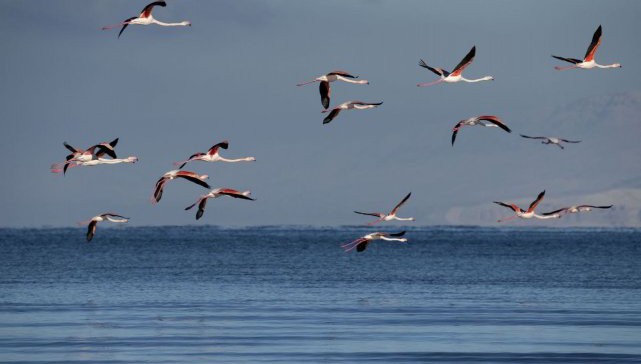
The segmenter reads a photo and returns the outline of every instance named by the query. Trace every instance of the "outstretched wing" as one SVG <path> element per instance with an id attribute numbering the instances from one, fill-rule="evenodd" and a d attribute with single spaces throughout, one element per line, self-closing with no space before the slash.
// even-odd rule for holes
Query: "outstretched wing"
<path id="1" fill-rule="evenodd" d="M 319 90 L 322 104 L 325 110 L 328 108 L 330 104 L 330 100 L 331 92 L 330 83 L 326 81 L 321 81 L 319 85 Z"/>
<path id="2" fill-rule="evenodd" d="M 569 209 L 566 207 L 560 209 L 548 212 L 545 212 L 541 214 L 544 216 L 554 215 L 556 214 L 564 212 Z"/>
<path id="3" fill-rule="evenodd" d="M 396 237 L 400 237 L 405 235 L 406 231 L 400 231 L 402 232 L 394 233 L 386 234 L 387 236 Z"/>
<path id="4" fill-rule="evenodd" d="M 457 76 L 461 74 L 465 68 L 469 66 L 472 62 L 475 56 L 475 46 L 473 46 L 471 50 L 468 53 L 454 69 L 451 74 L 453 76 Z"/>
<path id="5" fill-rule="evenodd" d="M 600 24 L 599 26 L 595 32 L 594 32 L 592 40 L 587 50 L 584 58 L 584 62 L 588 62 L 593 60 L 596 52 L 601 42 L 602 28 Z"/>
<path id="6" fill-rule="evenodd" d="M 332 120 L 338 116 L 341 110 L 341 109 L 336 108 L 330 111 L 328 116 L 324 118 L 323 123 L 323 124 L 327 124 L 331 122 Z"/>
<path id="7" fill-rule="evenodd" d="M 201 218 L 203 216 L 208 198 L 202 198 L 200 201 L 197 212 L 196 217 L 197 220 Z"/>
<path id="8" fill-rule="evenodd" d="M 535 139 L 548 139 L 547 137 L 543 137 L 539 136 L 536 137 L 524 135 L 522 134 L 519 135 L 524 138 Z"/>
<path id="9" fill-rule="evenodd" d="M 211 189 L 210 185 L 207 184 L 207 183 L 200 179 L 196 177 L 189 175 L 179 175 L 175 176 L 178 177 L 186 179 L 190 181 L 206 188 Z"/>
<path id="10" fill-rule="evenodd" d="M 167 2 L 163 1 L 155 1 L 145 6 L 143 10 L 141 12 L 139 16 L 141 18 L 146 18 L 150 16 L 154 7 L 157 6 L 165 7 Z"/>
<path id="11" fill-rule="evenodd" d="M 426 64 L 426 62 L 421 59 L 420 58 L 419 66 L 420 66 L 429 70 L 439 76 L 445 77 L 446 76 L 449 74 L 448 72 L 440 68 L 438 68 L 432 67 Z"/>
<path id="12" fill-rule="evenodd" d="M 348 78 L 358 78 L 358 76 L 353 75 L 348 73 L 348 72 L 340 70 L 335 70 L 331 72 L 326 75 L 337 75 Z"/>
<path id="13" fill-rule="evenodd" d="M 394 215 L 403 204 L 410 198 L 411 194 L 411 192 L 410 192 L 393 208 L 390 214 L 390 215 Z"/>
<path id="14" fill-rule="evenodd" d="M 553 55 L 552 56 L 552 57 L 563 61 L 575 64 L 582 63 L 583 61 L 578 59 L 570 58 L 561 57 Z"/>
<path id="15" fill-rule="evenodd" d="M 256 200 L 249 196 L 249 190 L 245 193 L 242 192 L 234 189 L 225 188 L 220 190 L 219 193 L 228 196 L 235 198 L 237 198 L 249 200 Z"/>
<path id="16" fill-rule="evenodd" d="M 212 155 L 216 154 L 218 152 L 219 148 L 226 149 L 228 149 L 229 145 L 229 142 L 226 140 L 223 141 L 214 145 L 208 150 L 207 154 Z"/>
<path id="17" fill-rule="evenodd" d="M 70 145 L 66 142 L 63 142 L 64 147 L 73 153 L 77 153 L 80 152 L 79 150 L 74 147 Z"/>
<path id="18" fill-rule="evenodd" d="M 459 130 L 464 124 L 464 122 L 463 121 L 459 121 L 455 126 L 452 131 L 451 143 L 453 147 L 457 135 Z"/>
<path id="19" fill-rule="evenodd" d="M 118 37 L 119 39 L 121 35 L 128 26 L 130 21 L 134 19 L 136 19 L 136 17 L 132 17 L 123 21 L 123 25 L 120 31 L 119 32 Z"/>
<path id="20" fill-rule="evenodd" d="M 513 204 L 508 204 L 498 201 L 494 201 L 494 203 L 510 209 L 514 211 L 515 212 L 522 212 L 522 209 L 517 206 Z"/>
<path id="21" fill-rule="evenodd" d="M 542 200 L 545 194 L 545 190 L 541 192 L 537 197 L 530 205 L 527 211 L 527 212 L 531 212 L 534 211 L 537 206 Z"/>
<path id="22" fill-rule="evenodd" d="M 493 124 L 510 133 L 512 133 L 511 132 L 510 128 L 505 125 L 497 116 L 489 115 L 485 115 L 477 117 L 480 120 L 484 120 L 489 122 Z"/>
<path id="23" fill-rule="evenodd" d="M 356 250 L 357 252 L 361 252 L 365 251 L 370 241 L 368 240 L 364 240 L 362 241 L 357 243 L 356 246 Z"/>
<path id="24" fill-rule="evenodd" d="M 358 214 L 372 216 L 380 218 L 384 217 L 385 215 L 381 213 L 371 213 L 365 212 L 355 211 L 353 212 Z"/>
<path id="25" fill-rule="evenodd" d="M 86 237 L 88 242 L 91 241 L 95 233 L 97 224 L 97 221 L 93 220 L 89 223 Z"/>

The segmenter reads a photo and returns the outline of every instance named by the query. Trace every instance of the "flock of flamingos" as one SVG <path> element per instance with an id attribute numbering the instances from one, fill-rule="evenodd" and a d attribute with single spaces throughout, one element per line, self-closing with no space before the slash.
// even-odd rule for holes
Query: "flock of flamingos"
<path id="1" fill-rule="evenodd" d="M 152 203 L 158 203 L 161 199 L 166 184 L 171 181 L 180 178 L 210 189 L 209 193 L 200 196 L 193 204 L 184 209 L 189 210 L 197 206 L 196 220 L 203 216 L 208 199 L 213 199 L 224 196 L 253 201 L 249 191 L 240 191 L 229 188 L 213 188 L 205 181 L 209 176 L 183 170 L 187 163 L 198 161 L 207 162 L 226 162 L 230 163 L 256 161 L 254 157 L 227 159 L 220 155 L 221 150 L 228 150 L 229 141 L 223 141 L 214 145 L 205 152 L 195 153 L 185 160 L 175 163 L 176 169 L 168 171 L 157 180 L 153 193 Z M 65 162 L 52 165 L 52 172 L 65 174 L 69 168 L 81 166 L 93 166 L 103 164 L 136 163 L 137 157 L 118 158 L 115 151 L 118 139 L 108 142 L 102 142 L 85 149 L 76 148 L 65 142 L 64 145 L 71 153 L 66 156 Z M 383 102 L 346 101 L 330 109 L 331 91 L 330 83 L 340 81 L 355 84 L 369 84 L 368 80 L 363 80 L 345 71 L 336 70 L 320 76 L 310 81 L 298 84 L 302 86 L 318 82 L 323 113 L 328 113 L 322 124 L 327 124 L 334 120 L 344 110 L 358 110 L 377 108 Z M 595 206 L 585 204 L 561 208 L 553 211 L 537 214 L 535 210 L 544 197 L 546 191 L 542 191 L 526 210 L 513 203 L 493 202 L 511 210 L 515 214 L 497 221 L 502 222 L 517 218 L 526 219 L 549 219 L 560 218 L 565 214 L 587 212 L 593 209 L 607 209 L 613 206 Z M 429 66 L 422 58 L 418 65 L 438 75 L 438 80 L 426 83 L 419 83 L 417 87 L 423 87 L 446 83 L 466 82 L 471 83 L 494 80 L 493 76 L 487 76 L 476 79 L 468 79 L 463 77 L 462 73 L 474 60 L 476 49 L 474 46 L 454 69 L 450 72 L 441 68 Z M 605 65 L 597 64 L 594 58 L 601 41 L 602 27 L 599 25 L 583 59 L 552 56 L 556 59 L 573 64 L 566 67 L 554 67 L 560 71 L 578 68 L 584 69 L 601 68 L 621 68 L 619 63 Z M 131 17 L 117 24 L 103 27 L 106 30 L 120 27 L 118 39 L 129 25 L 191 26 L 190 22 L 167 23 L 156 20 L 152 15 L 152 11 L 156 6 L 165 7 L 166 1 L 156 1 L 147 5 L 138 16 Z M 363 252 L 371 241 L 380 240 L 407 242 L 404 231 L 396 233 L 374 232 L 342 245 L 343 249 L 347 252 L 354 249 L 358 252 Z M 479 126 L 499 128 L 511 134 L 511 130 L 499 117 L 491 115 L 482 115 L 459 121 L 452 130 L 451 142 L 453 146 L 458 133 L 464 126 Z M 405 218 L 396 216 L 399 210 L 409 199 L 412 193 L 408 193 L 389 213 L 353 211 L 358 214 L 376 217 L 369 225 L 384 221 L 414 221 L 413 217 Z M 88 242 L 93 238 L 98 223 L 106 220 L 117 223 L 125 223 L 130 219 L 112 212 L 100 214 L 80 224 L 88 225 L 86 237 Z M 556 137 L 538 136 L 529 136 L 521 134 L 522 138 L 539 139 L 544 144 L 552 144 L 564 149 L 563 143 L 579 143 L 581 140 L 570 140 Z"/>

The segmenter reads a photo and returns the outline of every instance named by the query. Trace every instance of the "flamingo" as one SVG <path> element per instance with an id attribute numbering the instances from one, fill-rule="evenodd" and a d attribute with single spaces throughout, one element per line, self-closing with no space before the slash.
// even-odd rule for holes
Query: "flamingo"
<path id="1" fill-rule="evenodd" d="M 330 104 L 330 100 L 331 92 L 330 83 L 338 80 L 350 83 L 357 84 L 369 84 L 369 81 L 365 80 L 355 80 L 359 76 L 352 75 L 347 72 L 339 70 L 336 70 L 320 76 L 311 81 L 301 83 L 296 86 L 303 86 L 315 82 L 320 82 L 319 89 L 321 97 L 321 101 L 324 109 L 328 108 Z"/>
<path id="2" fill-rule="evenodd" d="M 91 241 L 95 233 L 98 222 L 101 222 L 106 220 L 111 222 L 118 223 L 125 223 L 129 221 L 129 218 L 114 213 L 108 212 L 110 213 L 105 213 L 95 216 L 89 220 L 79 223 L 80 225 L 84 225 L 88 224 L 88 228 L 86 236 L 87 242 Z"/>
<path id="3" fill-rule="evenodd" d="M 167 5 L 165 1 L 156 1 L 151 3 L 144 7 L 144 8 L 138 16 L 129 18 L 120 23 L 113 25 L 103 27 L 102 30 L 106 30 L 122 26 L 117 38 L 119 38 L 128 25 L 132 24 L 143 25 L 156 24 L 160 26 L 191 26 L 191 22 L 187 21 L 183 21 L 176 23 L 166 23 L 156 20 L 152 15 L 152 11 L 155 6 L 159 6 L 164 7 Z"/>
<path id="4" fill-rule="evenodd" d="M 174 165 L 181 169 L 190 161 L 221 162 L 234 163 L 239 162 L 252 161 L 256 161 L 256 157 L 248 157 L 233 159 L 227 159 L 219 155 L 220 149 L 228 149 L 230 143 L 226 140 L 212 146 L 206 153 L 196 153 L 192 155 L 186 160 L 179 162 L 174 163 Z"/>
<path id="5" fill-rule="evenodd" d="M 572 58 L 568 58 L 552 55 L 553 58 L 574 64 L 571 66 L 565 67 L 555 66 L 554 68 L 560 71 L 572 69 L 576 68 L 589 69 L 597 67 L 598 68 L 622 68 L 621 64 L 617 63 L 606 65 L 600 65 L 594 60 L 595 54 L 601 42 L 602 28 L 600 24 L 596 31 L 594 32 L 592 40 L 587 50 L 583 60 L 576 59 Z"/>
<path id="6" fill-rule="evenodd" d="M 167 182 L 173 180 L 177 178 L 183 178 L 211 190 L 211 188 L 204 180 L 209 177 L 206 175 L 199 175 L 195 172 L 176 170 L 172 170 L 165 173 L 156 183 L 152 199 L 152 203 L 158 203 L 162 197 L 164 186 Z"/>
<path id="7" fill-rule="evenodd" d="M 356 252 L 360 252 L 365 251 L 370 242 L 375 240 L 398 241 L 403 242 L 407 242 L 407 238 L 398 238 L 404 235 L 407 231 L 402 231 L 398 233 L 393 233 L 377 232 L 371 233 L 364 236 L 341 246 L 346 253 L 356 248 Z"/>
<path id="8" fill-rule="evenodd" d="M 490 76 L 485 76 L 478 79 L 467 79 L 462 76 L 462 72 L 471 64 L 475 56 L 475 45 L 455 68 L 451 73 L 443 69 L 429 66 L 426 62 L 420 59 L 419 66 L 427 69 L 439 76 L 441 78 L 437 81 L 426 83 L 420 83 L 416 85 L 419 87 L 432 86 L 444 82 L 449 83 L 453 83 L 462 81 L 472 83 L 483 81 L 494 80 L 494 77 Z"/>
<path id="9" fill-rule="evenodd" d="M 564 214 L 572 214 L 582 212 L 589 212 L 596 208 L 599 209 L 610 209 L 613 205 L 600 206 L 590 205 L 577 205 L 575 206 L 565 207 L 560 209 L 542 214 L 544 216 L 551 216 L 560 218 Z"/>
<path id="10" fill-rule="evenodd" d="M 119 139 L 117 138 L 110 142 L 103 142 L 90 147 L 86 150 L 76 148 L 65 142 L 62 144 L 72 153 L 66 156 L 66 161 L 63 168 L 63 174 L 65 174 L 68 167 L 71 162 L 84 162 L 89 161 L 93 159 L 97 149 L 100 150 L 96 153 L 101 156 L 106 154 L 113 158 L 117 158 L 116 154 L 114 149 Z"/>
<path id="11" fill-rule="evenodd" d="M 493 202 L 497 204 L 510 209 L 514 211 L 516 215 L 498 220 L 498 222 L 502 222 L 514 219 L 515 218 L 529 219 L 531 218 L 544 219 L 557 218 L 557 216 L 544 216 L 536 214 L 535 210 L 538 205 L 543 199 L 545 194 L 545 190 L 544 189 L 530 205 L 528 209 L 524 210 L 518 206 L 512 203 L 508 204 L 497 201 Z"/>
<path id="12" fill-rule="evenodd" d="M 353 211 L 358 214 L 378 217 L 378 219 L 368 224 L 368 225 L 372 225 L 377 223 L 381 221 L 389 221 L 393 220 L 404 221 L 412 221 L 416 220 L 412 217 L 406 218 L 402 218 L 395 216 L 400 208 L 411 196 L 411 191 L 391 210 L 389 214 L 378 212 L 371 213 L 365 212 Z"/>
<path id="13" fill-rule="evenodd" d="M 486 127 L 499 127 L 509 133 L 511 133 L 510 128 L 505 125 L 497 116 L 483 115 L 462 120 L 457 123 L 453 129 L 451 141 L 453 147 L 458 131 L 464 126 L 471 126 L 480 125 Z"/>
<path id="14" fill-rule="evenodd" d="M 323 119 L 323 124 L 327 124 L 331 122 L 335 118 L 337 117 L 341 110 L 349 110 L 354 109 L 361 110 L 374 108 L 382 104 L 384 102 L 374 103 L 366 103 L 362 101 L 347 101 L 335 107 L 331 111 L 325 110 L 321 111 L 321 113 L 329 112 L 328 116 Z"/>
<path id="15" fill-rule="evenodd" d="M 582 141 L 580 140 L 569 140 L 561 138 L 555 137 L 550 137 L 540 136 L 534 137 L 521 134 L 520 135 L 521 137 L 531 139 L 537 139 L 544 140 L 540 143 L 545 144 L 551 144 L 556 145 L 562 149 L 564 149 L 564 148 L 561 144 L 561 142 L 570 143 L 579 143 Z"/>
<path id="16" fill-rule="evenodd" d="M 81 166 L 94 166 L 104 164 L 136 163 L 140 159 L 135 156 L 130 156 L 126 158 L 118 158 L 110 159 L 99 157 L 94 156 L 93 160 L 83 161 L 67 161 L 63 163 L 55 164 L 51 165 L 51 172 L 56 173 L 65 172 L 69 168 Z"/>
<path id="17" fill-rule="evenodd" d="M 209 198 L 217 198 L 221 196 L 226 196 L 254 201 L 254 199 L 250 197 L 251 191 L 246 191 L 242 192 L 234 189 L 224 188 L 218 188 L 213 190 L 212 190 L 207 194 L 203 195 L 193 204 L 185 208 L 185 210 L 189 210 L 198 204 L 198 210 L 196 216 L 196 220 L 200 219 L 204 213 L 206 203 Z"/>

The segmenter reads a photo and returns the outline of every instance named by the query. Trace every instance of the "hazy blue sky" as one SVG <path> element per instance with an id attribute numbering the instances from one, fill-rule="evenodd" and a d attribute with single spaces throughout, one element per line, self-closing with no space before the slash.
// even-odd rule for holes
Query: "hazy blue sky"
<path id="1" fill-rule="evenodd" d="M 131 224 L 195 224 L 194 213 L 182 210 L 206 190 L 181 180 L 169 183 L 162 201 L 155 207 L 148 202 L 155 182 L 173 163 L 226 138 L 231 142 L 227 157 L 256 156 L 256 163 L 236 164 L 192 163 L 187 169 L 210 175 L 211 186 L 251 190 L 257 202 L 220 199 L 211 202 L 200 224 L 245 225 L 276 224 L 359 224 L 368 220 L 351 211 L 388 209 L 410 190 L 414 194 L 402 213 L 418 218 L 417 224 L 471 223 L 495 225 L 496 217 L 505 213 L 491 201 L 528 200 L 544 189 L 549 192 L 544 210 L 584 197 L 623 188 L 619 213 L 641 209 L 640 193 L 641 81 L 638 29 L 641 2 L 635 1 L 214 1 L 168 1 L 168 7 L 155 9 L 155 18 L 166 21 L 191 20 L 192 28 L 131 27 L 117 40 L 117 30 L 103 31 L 99 28 L 137 14 L 148 1 L 0 1 L 0 121 L 3 125 L 0 140 L 5 172 L 0 182 L 0 226 L 68 226 L 106 210 L 132 216 Z M 372 81 L 368 86 L 333 83 L 332 105 L 348 100 L 385 101 L 379 109 L 345 112 L 325 126 L 316 84 L 301 89 L 295 85 L 338 67 Z M 51 163 L 64 160 L 63 140 L 80 147 L 119 137 L 118 155 L 140 157 L 138 164 L 71 169 L 65 177 L 48 172 Z M 476 44 L 476 60 L 465 72 L 470 79 L 492 74 L 496 81 L 417 88 L 415 83 L 436 80 L 433 74 L 417 66 L 419 58 L 449 70 Z M 581 59 L 597 25 L 603 24 L 603 41 L 596 58 L 602 63 L 622 62 L 623 69 L 556 72 L 551 53 Z M 480 114 L 497 114 L 513 129 L 512 135 L 495 129 L 471 128 L 462 130 L 454 147 L 450 146 L 451 128 L 458 120 Z M 584 139 L 563 151 L 518 137 L 518 133 Z M 448 210 L 485 205 L 489 210 L 470 217 L 448 215 Z"/>

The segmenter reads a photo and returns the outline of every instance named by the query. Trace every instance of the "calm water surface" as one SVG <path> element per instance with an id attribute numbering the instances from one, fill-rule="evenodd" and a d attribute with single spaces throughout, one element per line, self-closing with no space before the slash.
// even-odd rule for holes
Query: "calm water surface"
<path id="1" fill-rule="evenodd" d="M 375 241 L 364 253 L 343 253 L 339 244 L 367 233 L 364 229 L 351 227 L 331 229 L 273 228 L 223 229 L 212 227 L 106 228 L 102 226 L 91 244 L 84 241 L 84 229 L 0 229 L 0 363 L 188 363 L 327 363 L 436 363 L 521 362 L 544 363 L 641 362 L 641 230 L 429 228 L 408 230 L 409 243 Z"/>

